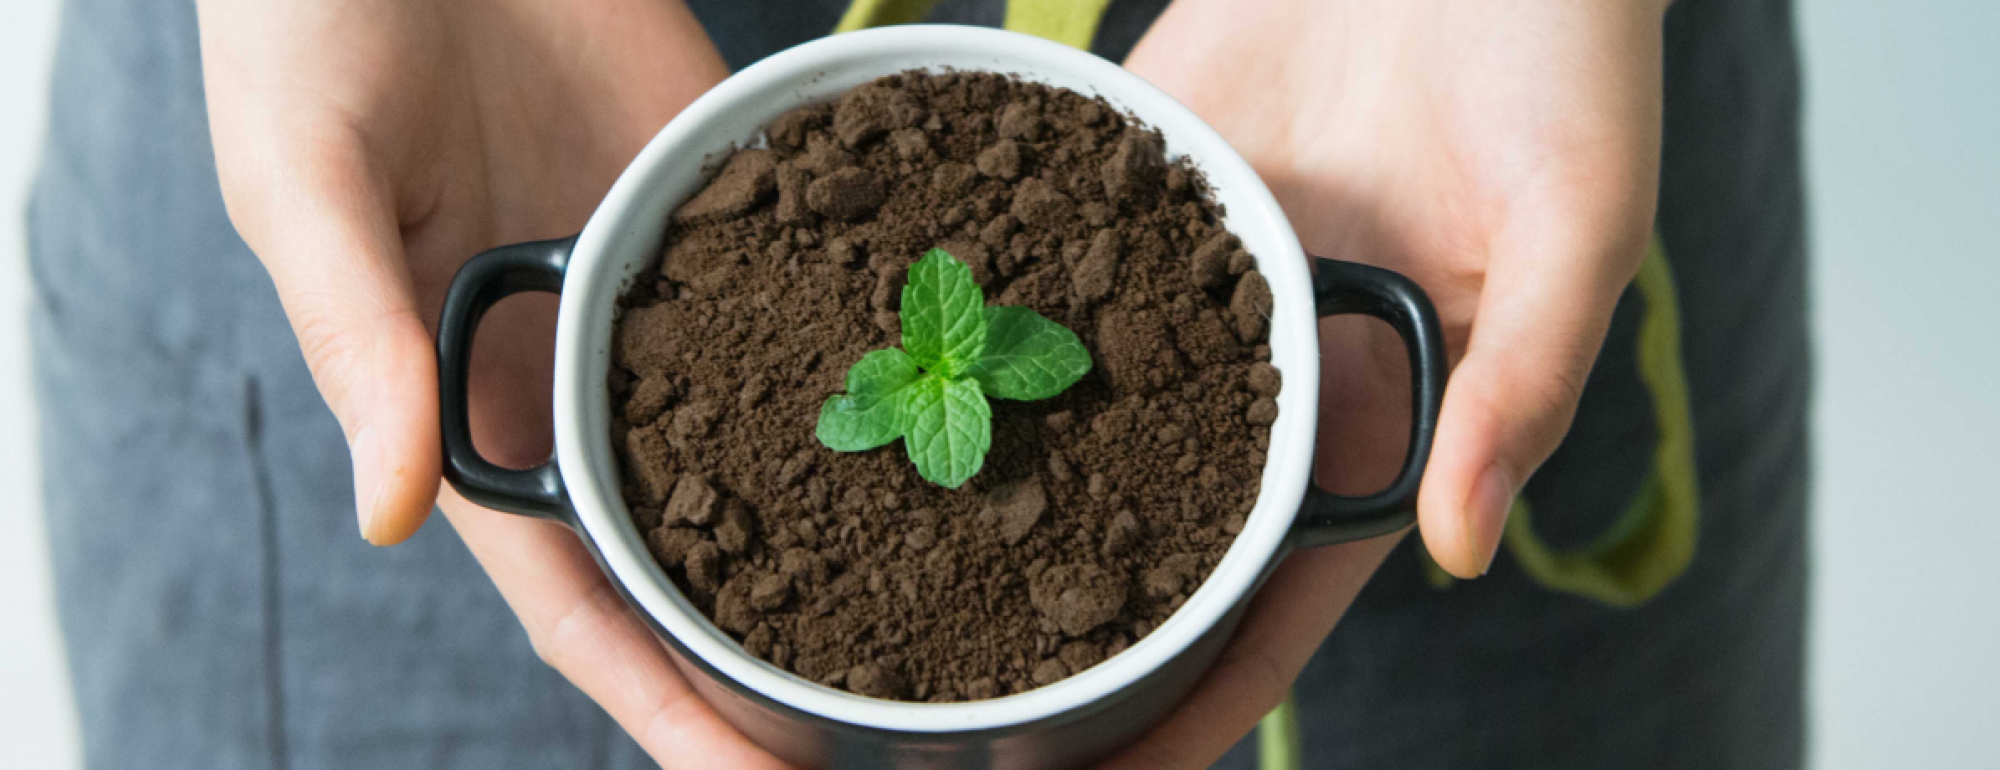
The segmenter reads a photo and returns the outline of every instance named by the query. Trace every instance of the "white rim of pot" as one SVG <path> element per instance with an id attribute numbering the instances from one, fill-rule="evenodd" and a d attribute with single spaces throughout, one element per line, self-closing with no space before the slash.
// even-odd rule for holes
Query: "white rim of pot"
<path id="1" fill-rule="evenodd" d="M 1317 402 L 1318 344 L 1307 263 L 1294 233 L 1274 198 L 1252 169 L 1219 135 L 1173 98 L 1110 61 L 1039 38 L 987 28 L 935 25 L 907 25 L 843 34 L 803 44 L 748 67 L 695 101 L 663 128 L 624 171 L 581 233 L 570 262 L 559 307 L 554 394 L 557 453 L 565 486 L 584 533 L 595 543 L 606 566 L 644 612 L 709 666 L 772 700 L 827 719 L 878 729 L 917 732 L 950 732 L 1003 728 L 1057 715 L 1117 694 L 1150 674 L 1194 643 L 1250 592 L 1292 528 L 1310 473 Z M 785 98 L 800 104 L 802 90 L 826 78 L 853 77 L 856 67 L 894 66 L 871 77 L 913 68 L 997 71 L 1102 97 L 1164 134 L 1169 155 L 1194 157 L 1226 209 L 1226 224 L 1254 254 L 1275 295 L 1269 343 L 1285 381 L 1255 508 L 1221 562 L 1178 612 L 1127 650 L 1058 683 L 990 700 L 943 704 L 909 703 L 868 698 L 819 685 L 756 659 L 702 616 L 672 585 L 647 549 L 619 492 L 616 458 L 610 446 L 606 376 L 615 300 L 627 284 L 614 245 L 664 230 L 663 218 L 643 218 L 645 192 L 674 166 L 703 162 L 687 153 L 719 118 L 744 105 Z"/>

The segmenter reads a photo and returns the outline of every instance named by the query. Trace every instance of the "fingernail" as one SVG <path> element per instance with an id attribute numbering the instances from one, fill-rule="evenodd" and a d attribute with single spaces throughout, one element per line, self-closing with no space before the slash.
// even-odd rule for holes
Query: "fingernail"
<path id="1" fill-rule="evenodd" d="M 1471 496 L 1471 526 L 1476 548 L 1482 559 L 1480 569 L 1482 577 L 1490 569 L 1502 537 L 1506 518 L 1517 492 L 1510 474 L 1500 464 L 1493 464 L 1485 470 L 1476 483 Z"/>
<path id="2" fill-rule="evenodd" d="M 382 454 L 380 444 L 371 426 L 365 426 L 356 434 L 351 446 L 351 453 L 357 517 L 360 533 L 364 540 L 370 539 L 371 526 L 380 492 L 382 473 Z"/>

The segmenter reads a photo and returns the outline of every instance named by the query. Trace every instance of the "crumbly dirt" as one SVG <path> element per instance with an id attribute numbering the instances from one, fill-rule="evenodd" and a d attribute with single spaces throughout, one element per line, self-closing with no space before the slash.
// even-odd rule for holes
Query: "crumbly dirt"
<path id="1" fill-rule="evenodd" d="M 625 296 L 609 383 L 626 500 L 655 557 L 690 600 L 753 655 L 812 680 L 878 698 L 963 702 L 1020 692 L 1066 678 L 1127 648 L 1178 609 L 1224 554 L 1255 501 L 1281 380 L 1264 344 L 1271 291 L 1221 220 L 1197 169 L 1163 159 L 1160 138 L 1096 99 L 988 73 L 905 74 L 863 85 L 836 102 L 797 109 L 768 126 L 769 148 L 738 150 L 671 219 L 662 260 Z M 1039 402 L 993 401 L 993 446 L 982 471 L 958 491 L 922 481 L 898 443 L 869 452 L 834 453 L 813 437 L 821 402 L 842 390 L 845 371 L 867 351 L 899 344 L 898 303 L 907 267 L 934 246 L 969 264 L 991 304 L 1026 305 L 1074 330 L 1096 359 L 1092 373 L 1059 397 Z"/>

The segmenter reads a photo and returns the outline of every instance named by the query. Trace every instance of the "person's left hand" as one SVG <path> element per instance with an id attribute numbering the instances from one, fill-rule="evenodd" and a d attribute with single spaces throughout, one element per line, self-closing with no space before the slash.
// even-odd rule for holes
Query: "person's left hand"
<path id="1" fill-rule="evenodd" d="M 1479 577 L 1494 557 L 1509 506 L 1523 484 L 1565 435 L 1619 295 L 1637 270 L 1654 215 L 1660 143 L 1663 2 L 1611 3 L 1581 0 L 1497 4 L 1423 0 L 1178 0 L 1142 40 L 1127 65 L 1192 108 L 1243 154 L 1272 188 L 1309 253 L 1394 269 L 1423 284 L 1439 311 L 1454 368 L 1418 506 L 1420 531 L 1435 562 L 1459 578 Z M 1283 699 L 1292 681 L 1401 535 L 1292 554 L 1260 591 L 1236 636 L 1191 697 L 1147 736 L 1110 763 L 1119 767 L 1207 767 Z M 1323 373 L 1317 477 L 1331 491 L 1353 495 L 1378 490 L 1394 476 L 1407 445 L 1408 377 L 1402 344 L 1386 326 L 1349 317 L 1321 323 Z"/>

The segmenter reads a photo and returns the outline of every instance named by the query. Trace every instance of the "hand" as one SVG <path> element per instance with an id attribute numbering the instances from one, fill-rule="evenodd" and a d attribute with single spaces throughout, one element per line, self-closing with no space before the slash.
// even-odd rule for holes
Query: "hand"
<path id="1" fill-rule="evenodd" d="M 601 0 L 566 3 L 500 0 L 316 2 L 309 0 L 203 0 L 199 9 L 206 89 L 220 180 L 232 220 L 270 272 L 317 384 L 341 423 L 352 449 L 361 532 L 371 543 L 396 544 L 415 532 L 438 497 L 440 468 L 435 357 L 430 327 L 455 269 L 472 254 L 503 243 L 561 236 L 577 231 L 625 164 L 673 114 L 728 73 L 688 9 L 675 0 Z M 677 674 L 659 643 L 629 612 L 570 533 L 553 525 L 478 508 L 447 492 L 441 506 L 523 623 L 538 654 L 604 707 L 658 761 L 669 766 L 756 767 L 778 764 L 717 717 Z M 475 351 L 471 392 L 475 441 L 487 457 L 519 468 L 548 455 L 554 303 L 539 298 L 504 302 L 488 317 Z"/>
<path id="2" fill-rule="evenodd" d="M 1447 0 L 1282 0 L 1248 3 L 1225 0 L 1178 0 L 1154 26 L 1128 60 L 1129 67 L 1183 101 L 1233 143 L 1271 186 L 1309 253 L 1395 269 L 1424 285 L 1439 311 L 1454 368 L 1419 502 L 1419 529 L 1434 560 L 1453 575 L 1476 578 L 1491 563 L 1511 500 L 1566 433 L 1617 299 L 1638 268 L 1654 213 L 1660 143 L 1663 2 L 1460 3 Z M 1112 764 L 1137 767 L 1205 767 L 1282 699 L 1292 680 L 1398 538 L 1386 537 L 1292 555 L 1260 593 L 1238 634 L 1196 692 L 1169 720 Z M 1323 384 L 1317 476 L 1331 491 L 1354 494 L 1379 490 L 1394 476 L 1407 445 L 1408 377 L 1402 344 L 1386 326 L 1349 317 L 1322 323 Z"/>

